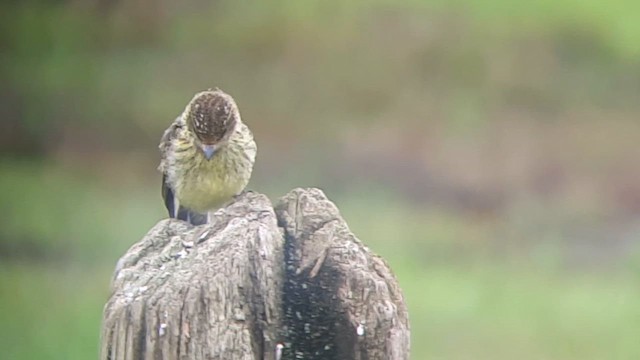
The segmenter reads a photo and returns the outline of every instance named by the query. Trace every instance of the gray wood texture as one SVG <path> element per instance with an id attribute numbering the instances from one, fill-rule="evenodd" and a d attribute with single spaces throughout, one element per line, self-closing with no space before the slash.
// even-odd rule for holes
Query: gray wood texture
<path id="1" fill-rule="evenodd" d="M 319 189 L 295 189 L 280 199 L 274 207 L 266 196 L 251 192 L 243 193 L 232 203 L 214 214 L 211 224 L 195 227 L 183 221 L 172 219 L 162 220 L 139 242 L 132 246 L 117 264 L 112 283 L 112 294 L 104 308 L 101 349 L 101 360 L 163 359 L 167 360 L 256 359 L 409 359 L 409 332 L 408 315 L 400 287 L 386 263 L 374 254 L 353 235 L 334 204 Z"/>

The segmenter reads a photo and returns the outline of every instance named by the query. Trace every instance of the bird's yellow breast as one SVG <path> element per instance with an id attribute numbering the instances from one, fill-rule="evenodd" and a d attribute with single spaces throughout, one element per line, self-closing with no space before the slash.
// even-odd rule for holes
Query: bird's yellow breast
<path id="1" fill-rule="evenodd" d="M 176 195 L 181 205 L 194 211 L 202 213 L 221 207 L 235 195 L 241 192 L 245 186 L 239 180 L 234 182 L 222 180 L 212 173 L 210 177 L 200 176 L 195 178 L 185 179 L 177 188 Z"/>
<path id="2" fill-rule="evenodd" d="M 234 159 L 234 153 L 227 151 L 221 151 L 210 160 L 205 159 L 203 155 L 198 152 L 192 153 L 190 159 L 184 161 L 190 165 L 185 166 L 183 176 L 179 176 L 175 188 L 177 197 L 181 205 L 197 212 L 205 212 L 221 207 L 235 195 L 240 193 L 246 186 L 250 177 L 251 169 L 247 171 L 246 167 L 239 163 L 239 159 Z"/>

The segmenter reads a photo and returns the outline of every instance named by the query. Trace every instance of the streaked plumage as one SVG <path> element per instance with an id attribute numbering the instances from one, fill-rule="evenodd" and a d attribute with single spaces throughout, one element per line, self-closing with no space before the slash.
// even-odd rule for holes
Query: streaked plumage
<path id="1" fill-rule="evenodd" d="M 223 206 L 236 195 L 242 192 L 248 184 L 252 171 L 257 149 L 252 133 L 242 121 L 236 104 L 233 98 L 219 89 L 203 91 L 195 95 L 183 112 L 164 133 L 159 146 L 161 157 L 159 168 L 163 175 L 162 194 L 170 216 L 198 224 L 206 222 L 206 214 Z"/>

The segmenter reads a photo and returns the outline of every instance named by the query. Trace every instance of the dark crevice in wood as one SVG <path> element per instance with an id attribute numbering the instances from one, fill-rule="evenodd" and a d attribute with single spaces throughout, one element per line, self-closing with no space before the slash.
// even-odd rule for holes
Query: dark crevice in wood
<path id="1" fill-rule="evenodd" d="M 327 290 L 333 287 L 332 283 L 340 282 L 340 274 L 323 270 L 316 278 L 309 278 L 310 268 L 297 274 L 301 259 L 297 256 L 296 242 L 292 235 L 287 232 L 285 236 L 285 262 L 286 266 L 283 301 L 284 323 L 287 330 L 285 334 L 285 347 L 283 353 L 285 359 L 294 359 L 298 358 L 319 360 L 330 359 L 350 359 L 339 355 L 336 345 L 337 324 L 342 322 L 340 312 L 336 312 L 337 307 L 332 296 L 333 292 Z"/>
<path id="2" fill-rule="evenodd" d="M 140 330 L 137 335 L 138 339 L 137 338 L 138 344 L 137 343 L 138 349 L 134 352 L 139 355 L 139 359 L 144 359 L 146 351 L 147 324 L 146 319 L 146 302 L 143 302 L 141 307 L 139 324 L 140 322 Z"/>

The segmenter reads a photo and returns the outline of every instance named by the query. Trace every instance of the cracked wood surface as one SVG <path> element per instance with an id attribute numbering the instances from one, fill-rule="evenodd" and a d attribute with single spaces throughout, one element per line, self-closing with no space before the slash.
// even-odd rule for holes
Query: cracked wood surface
<path id="1" fill-rule="evenodd" d="M 276 213 L 280 226 L 284 228 L 286 241 L 285 250 L 286 267 L 283 300 L 284 316 L 283 323 L 287 331 L 286 336 L 288 343 L 286 347 L 291 359 L 409 359 L 409 332 L 408 315 L 402 293 L 396 280 L 386 263 L 373 253 L 356 238 L 340 215 L 336 206 L 318 189 L 295 189 L 281 199 L 276 206 Z"/>
<path id="2" fill-rule="evenodd" d="M 170 219 L 160 221 L 141 241 L 131 247 L 118 263 L 112 283 L 112 294 L 104 309 L 101 351 L 101 360 L 173 359 L 275 359 L 280 352 L 282 359 L 409 359 L 409 341 L 408 315 L 401 292 L 393 275 L 383 260 L 370 252 L 349 230 L 334 204 L 319 189 L 295 189 L 279 200 L 275 208 L 264 195 L 250 192 L 242 194 L 236 201 L 215 213 L 211 224 L 194 227 L 182 221 Z"/>

